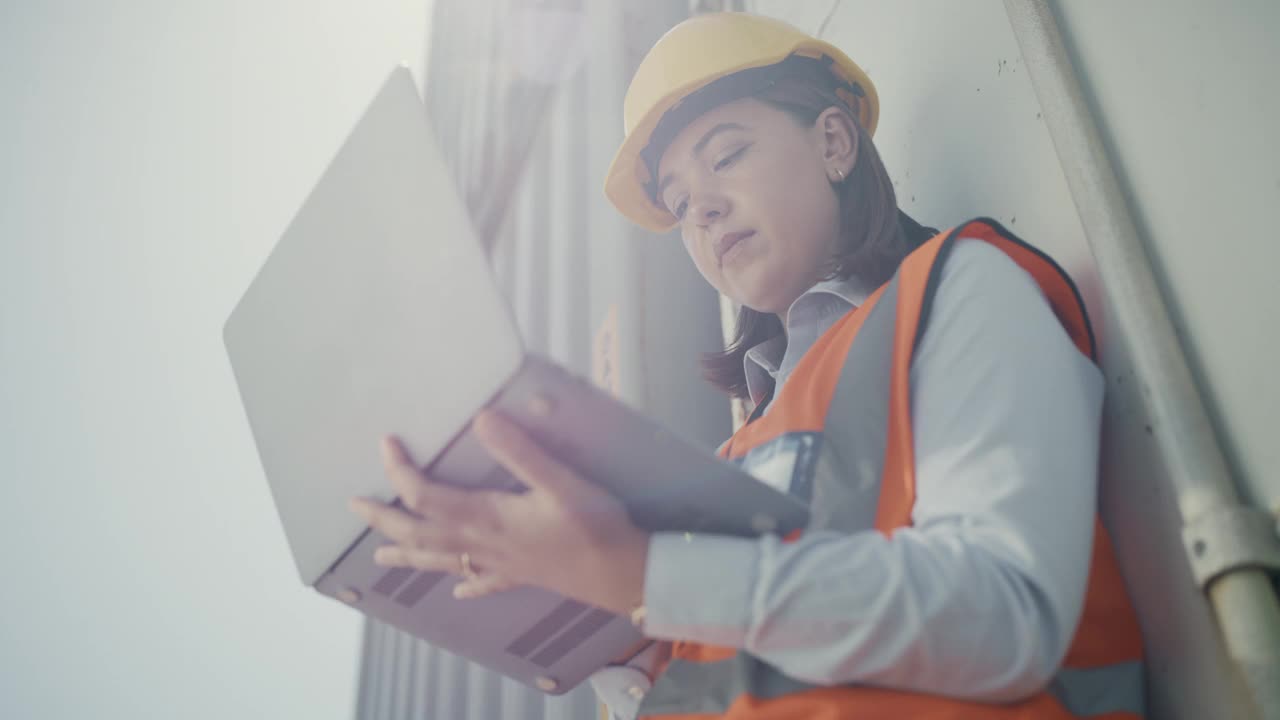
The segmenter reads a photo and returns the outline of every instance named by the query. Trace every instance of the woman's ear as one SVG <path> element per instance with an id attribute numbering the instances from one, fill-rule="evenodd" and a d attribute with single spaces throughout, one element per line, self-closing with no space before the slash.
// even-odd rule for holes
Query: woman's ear
<path id="1" fill-rule="evenodd" d="M 833 106 L 824 110 L 817 118 L 815 126 L 819 133 L 824 163 L 833 182 L 838 182 L 849 175 L 856 162 L 858 147 L 858 135 L 852 116 Z"/>

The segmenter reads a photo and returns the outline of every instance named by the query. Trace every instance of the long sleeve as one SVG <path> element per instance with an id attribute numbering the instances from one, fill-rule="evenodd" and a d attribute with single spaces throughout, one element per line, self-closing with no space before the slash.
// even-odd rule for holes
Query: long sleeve
<path id="1" fill-rule="evenodd" d="M 980 241 L 960 240 L 944 269 L 933 311 L 911 369 L 917 493 L 911 525 L 892 534 L 813 532 L 790 544 L 771 536 L 753 540 L 703 535 L 658 534 L 652 538 L 646 577 L 647 632 L 651 635 L 742 648 L 795 678 L 819 684 L 856 682 L 992 702 L 1020 699 L 1045 686 L 1068 648 L 1081 613 L 1088 574 L 1095 507 L 1102 378 L 1097 369 L 1073 347 L 1034 281 L 1002 252 Z"/>

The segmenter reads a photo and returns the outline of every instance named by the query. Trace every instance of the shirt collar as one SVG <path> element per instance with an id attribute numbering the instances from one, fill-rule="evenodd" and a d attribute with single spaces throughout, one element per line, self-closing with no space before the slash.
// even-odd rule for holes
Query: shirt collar
<path id="1" fill-rule="evenodd" d="M 748 349 L 744 357 L 744 371 L 749 394 L 753 403 L 758 404 L 779 379 L 785 381 L 785 377 L 817 338 L 833 325 L 837 319 L 864 302 L 870 293 L 856 277 L 850 277 L 820 281 L 795 300 L 788 309 L 786 333 L 775 336 Z"/>

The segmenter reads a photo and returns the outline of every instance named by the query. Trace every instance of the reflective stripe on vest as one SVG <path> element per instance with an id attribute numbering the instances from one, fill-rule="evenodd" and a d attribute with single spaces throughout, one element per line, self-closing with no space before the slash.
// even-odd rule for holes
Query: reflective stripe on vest
<path id="1" fill-rule="evenodd" d="M 778 449 L 802 434 L 817 452 L 814 459 L 798 463 L 788 482 L 791 492 L 811 502 L 811 529 L 857 532 L 877 528 L 886 533 L 909 523 L 910 506 L 914 503 L 914 459 L 911 444 L 908 385 L 910 358 L 927 322 L 929 307 L 951 244 L 960 237 L 983 238 L 1006 252 L 1037 280 L 1080 351 L 1093 358 L 1093 338 L 1074 287 L 1051 260 L 1021 242 L 992 221 L 975 221 L 931 240 L 906 259 L 893 279 L 819 338 L 801 360 L 767 413 L 740 430 L 721 452 L 750 470 L 757 459 L 776 473 Z M 990 705 L 858 685 L 818 686 L 792 679 L 749 653 L 684 643 L 641 704 L 640 717 L 726 716 L 732 718 L 774 720 L 831 712 L 826 717 L 1057 719 L 1090 717 L 1141 718 L 1143 695 L 1141 653 L 1132 611 L 1120 585 L 1106 532 L 1098 525 L 1083 623 L 1062 668 L 1045 691 L 1014 705 Z"/>
<path id="2" fill-rule="evenodd" d="M 1047 690 L 1070 712 L 1077 717 L 1097 716 L 1107 713 L 1127 713 L 1138 716 L 1144 714 L 1143 665 L 1140 661 L 1129 661 L 1100 667 L 1083 669 L 1067 668 L 1060 669 Z"/>
<path id="3" fill-rule="evenodd" d="M 746 653 L 739 653 L 729 659 L 708 663 L 672 660 L 662 676 L 663 692 L 655 697 L 646 697 L 642 707 L 642 715 L 724 715 L 738 697 L 747 696 L 760 700 L 772 700 L 819 687 L 787 677 L 762 661 Z M 1061 669 L 1046 690 L 1072 718 L 1089 718 L 1112 714 L 1141 718 L 1144 711 L 1142 662 L 1130 661 L 1099 668 L 1083 669 Z M 1004 706 L 992 709 L 991 715 L 968 715 L 968 717 L 1048 717 L 1038 708 L 1033 716 L 1027 713 L 1030 708 Z M 1056 717 L 1067 717 L 1059 711 Z"/>

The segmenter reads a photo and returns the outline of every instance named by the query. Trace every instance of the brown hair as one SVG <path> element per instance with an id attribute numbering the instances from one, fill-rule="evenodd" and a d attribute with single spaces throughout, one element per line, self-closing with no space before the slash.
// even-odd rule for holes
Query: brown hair
<path id="1" fill-rule="evenodd" d="M 840 205 L 839 250 L 827 279 L 855 276 L 870 287 L 878 287 L 889 280 L 905 256 L 935 231 L 920 226 L 899 211 L 893 185 L 868 133 L 857 123 L 856 117 L 841 98 L 817 84 L 793 77 L 770 85 L 753 96 L 757 99 L 785 112 L 804 127 L 811 127 L 823 111 L 834 106 L 847 113 L 853 121 L 858 137 L 856 163 L 844 179 L 835 186 Z M 739 310 L 733 339 L 724 351 L 703 354 L 704 375 L 712 384 L 734 397 L 749 399 L 744 369 L 744 357 L 750 348 L 783 333 L 782 321 L 775 314 L 758 312 L 743 305 Z"/>

